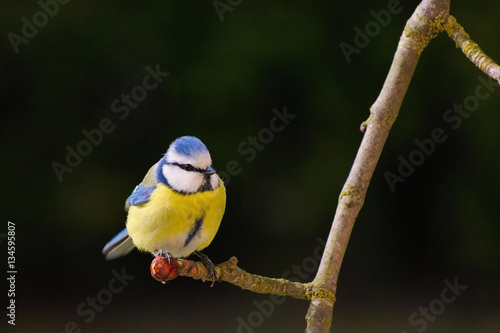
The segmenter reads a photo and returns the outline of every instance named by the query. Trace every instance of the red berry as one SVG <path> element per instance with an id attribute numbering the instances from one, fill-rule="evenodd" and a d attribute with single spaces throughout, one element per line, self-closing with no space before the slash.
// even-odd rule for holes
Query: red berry
<path id="1" fill-rule="evenodd" d="M 178 265 L 176 260 L 172 257 L 170 257 L 170 264 L 168 259 L 164 256 L 158 256 L 153 259 L 150 268 L 152 277 L 158 281 L 165 283 L 170 280 L 175 279 L 178 275 Z"/>

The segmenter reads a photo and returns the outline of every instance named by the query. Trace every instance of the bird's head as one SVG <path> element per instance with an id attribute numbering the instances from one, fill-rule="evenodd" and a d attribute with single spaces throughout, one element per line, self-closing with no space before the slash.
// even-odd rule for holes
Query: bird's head
<path id="1" fill-rule="evenodd" d="M 219 179 L 215 171 L 212 167 L 212 162 L 209 151 L 202 141 L 195 137 L 191 136 L 183 136 L 172 142 L 165 155 L 160 161 L 158 165 L 158 173 L 160 181 L 164 182 L 174 190 L 181 193 L 193 193 L 216 189 L 219 185 Z"/>

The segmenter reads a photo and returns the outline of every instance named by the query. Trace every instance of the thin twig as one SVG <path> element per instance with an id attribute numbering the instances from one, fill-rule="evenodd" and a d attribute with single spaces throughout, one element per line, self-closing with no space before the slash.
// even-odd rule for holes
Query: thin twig
<path id="1" fill-rule="evenodd" d="M 452 38 L 455 42 L 457 47 L 459 47 L 469 60 L 473 62 L 477 67 L 490 77 L 500 83 L 500 66 L 495 63 L 492 59 L 483 52 L 477 43 L 475 43 L 465 31 L 463 27 L 458 23 L 454 17 L 450 15 L 445 26 L 447 32 L 450 38 Z"/>

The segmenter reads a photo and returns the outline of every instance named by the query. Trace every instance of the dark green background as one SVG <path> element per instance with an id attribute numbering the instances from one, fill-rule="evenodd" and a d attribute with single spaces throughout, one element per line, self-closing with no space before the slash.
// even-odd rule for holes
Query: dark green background
<path id="1" fill-rule="evenodd" d="M 348 64 L 338 45 L 353 42 L 356 26 L 363 30 L 374 19 L 370 11 L 386 10 L 388 1 L 283 2 L 257 3 L 243 1 L 220 20 L 211 1 L 195 2 L 154 1 L 139 5 L 131 1 L 70 1 L 15 53 L 6 35 L 10 32 L 20 35 L 23 15 L 31 20 L 40 7 L 36 2 L 4 2 L 0 6 L 0 97 L 2 101 L 1 140 L 1 233 L 7 233 L 7 221 L 16 222 L 16 332 L 61 332 L 70 320 L 85 332 L 237 332 L 239 317 L 257 316 L 254 301 L 263 304 L 270 296 L 253 294 L 222 282 L 213 287 L 184 277 L 163 285 L 149 277 L 150 255 L 135 252 L 124 258 L 107 263 L 101 255 L 102 246 L 125 225 L 124 200 L 176 137 L 188 134 L 200 137 L 209 148 L 217 171 L 225 171 L 230 160 L 238 161 L 242 172 L 230 178 L 226 213 L 218 235 L 205 252 L 217 263 L 237 255 L 242 269 L 275 278 L 312 257 L 319 236 L 326 240 L 341 190 L 363 135 L 359 130 L 383 84 L 405 23 L 418 1 L 400 1 L 403 8 Z M 409 315 L 440 297 L 445 279 L 469 286 L 428 326 L 426 332 L 491 332 L 500 330 L 500 288 L 499 159 L 500 92 L 497 88 L 455 131 L 442 117 L 447 110 L 475 93 L 480 73 L 443 33 L 423 53 L 398 118 L 392 130 L 372 180 L 364 206 L 356 222 L 341 272 L 332 328 L 334 332 L 417 332 L 408 322 Z M 489 55 L 500 61 L 499 1 L 452 1 L 452 13 Z M 383 175 L 387 171 L 397 173 L 400 155 L 407 158 L 417 147 L 413 141 L 427 139 L 435 128 L 442 128 L 448 138 L 392 193 Z M 50 164 L 65 161 L 66 145 L 75 148 L 84 137 L 81 131 L 97 128 L 103 118 L 111 119 L 115 127 L 89 155 L 59 182 Z M 290 299 L 275 307 L 254 332 L 302 332 L 308 302 Z M 110 109 L 113 101 L 142 82 L 147 65 L 171 74 L 122 120 Z M 123 270 L 136 278 L 88 323 L 76 311 L 78 305 L 107 287 L 113 272 Z M 273 108 L 284 109 L 297 117 L 250 161 L 238 151 L 238 146 L 270 125 Z M 6 286 L 3 278 L 2 307 L 7 306 Z M 1 239 L 1 259 L 7 251 L 5 239 Z M 9 325 L 2 310 L 2 331 Z"/>

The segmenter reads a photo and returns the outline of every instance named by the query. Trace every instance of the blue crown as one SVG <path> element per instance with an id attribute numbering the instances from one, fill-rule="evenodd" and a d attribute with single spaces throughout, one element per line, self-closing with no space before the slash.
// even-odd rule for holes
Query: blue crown
<path id="1" fill-rule="evenodd" d="M 190 157 L 202 154 L 203 153 L 208 153 L 208 149 L 202 141 L 197 138 L 193 136 L 184 136 L 176 139 L 171 145 L 169 149 L 173 148 L 176 152 L 187 157 Z"/>

